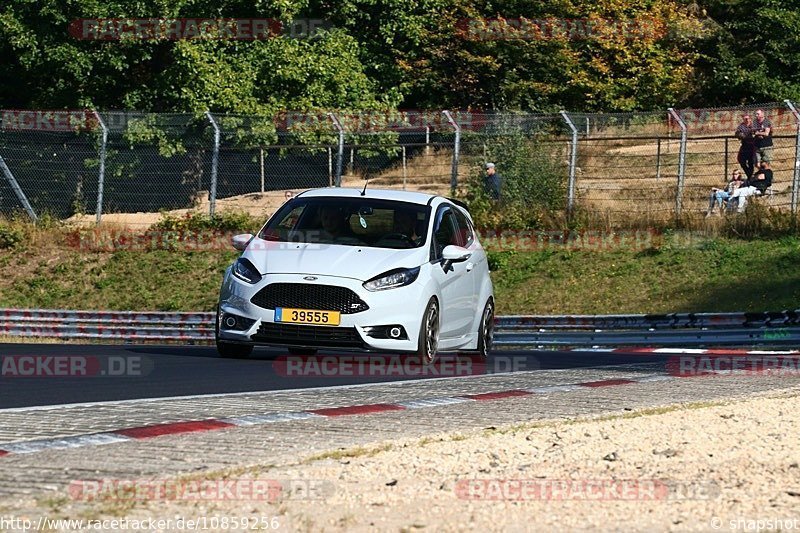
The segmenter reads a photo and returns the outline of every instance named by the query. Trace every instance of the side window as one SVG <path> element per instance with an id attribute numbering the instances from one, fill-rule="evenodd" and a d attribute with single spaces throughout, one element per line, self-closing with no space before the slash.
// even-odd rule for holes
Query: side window
<path id="1" fill-rule="evenodd" d="M 474 235 L 471 224 L 462 211 L 458 209 L 454 209 L 456 219 L 458 227 L 458 235 L 460 243 L 460 246 L 469 247 L 474 241 Z"/>
<path id="2" fill-rule="evenodd" d="M 445 247 L 449 245 L 457 245 L 458 241 L 457 224 L 452 209 L 444 205 L 437 210 L 434 226 L 433 239 L 431 251 L 431 260 L 435 260 L 441 258 L 442 252 Z"/>

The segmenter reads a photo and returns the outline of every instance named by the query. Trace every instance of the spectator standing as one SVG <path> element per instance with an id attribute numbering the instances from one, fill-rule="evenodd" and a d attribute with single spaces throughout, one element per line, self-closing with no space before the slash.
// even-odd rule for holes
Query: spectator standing
<path id="1" fill-rule="evenodd" d="M 719 213 L 722 214 L 724 204 L 728 202 L 733 193 L 745 183 L 740 170 L 737 169 L 732 172 L 731 180 L 724 189 L 713 188 L 709 199 L 709 205 L 706 217 L 712 216 L 715 204 L 719 204 Z"/>
<path id="2" fill-rule="evenodd" d="M 502 182 L 502 178 L 499 173 L 498 174 L 494 163 L 488 162 L 485 166 L 486 175 L 484 179 L 484 188 L 491 198 L 496 201 L 499 201 L 501 197 Z"/>
<path id="3" fill-rule="evenodd" d="M 754 128 L 751 116 L 745 113 L 742 118 L 742 123 L 736 128 L 734 136 L 742 142 L 737 155 L 737 160 L 748 179 L 751 179 L 756 165 L 756 149 L 754 132 Z"/>
<path id="4" fill-rule="evenodd" d="M 763 160 L 770 164 L 772 161 L 773 142 L 772 137 L 772 125 L 769 119 L 765 115 L 764 111 L 760 109 L 756 113 L 756 119 L 754 125 L 753 124 L 756 152 L 756 161 L 759 165 Z"/>

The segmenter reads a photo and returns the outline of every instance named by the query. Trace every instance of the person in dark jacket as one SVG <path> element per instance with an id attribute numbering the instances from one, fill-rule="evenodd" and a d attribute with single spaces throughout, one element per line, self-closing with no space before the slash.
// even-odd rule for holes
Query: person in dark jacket
<path id="1" fill-rule="evenodd" d="M 501 200 L 502 178 L 497 171 L 494 163 L 488 162 L 485 166 L 486 175 L 484 179 L 484 188 L 489 195 L 493 200 L 497 201 Z"/>
<path id="2" fill-rule="evenodd" d="M 735 131 L 734 136 L 742 142 L 737 155 L 737 160 L 748 179 L 751 179 L 756 165 L 756 147 L 755 142 L 754 129 L 751 116 L 745 113 L 742 118 L 742 122 Z"/>

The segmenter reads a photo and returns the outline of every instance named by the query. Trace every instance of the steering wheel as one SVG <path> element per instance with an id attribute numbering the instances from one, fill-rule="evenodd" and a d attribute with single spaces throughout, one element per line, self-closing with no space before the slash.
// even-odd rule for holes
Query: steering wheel
<path id="1" fill-rule="evenodd" d="M 390 233 L 383 236 L 378 241 L 391 240 L 400 240 L 412 246 L 413 246 L 417 243 L 411 237 L 405 234 L 397 232 L 393 232 L 395 233 Z"/>

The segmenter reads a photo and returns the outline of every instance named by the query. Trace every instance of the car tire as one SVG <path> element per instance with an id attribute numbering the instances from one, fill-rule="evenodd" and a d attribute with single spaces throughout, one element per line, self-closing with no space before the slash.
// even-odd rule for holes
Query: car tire
<path id="1" fill-rule="evenodd" d="M 297 356 L 312 356 L 316 354 L 318 350 L 314 348 L 300 347 L 287 347 L 289 354 Z"/>
<path id="2" fill-rule="evenodd" d="M 439 334 L 439 304 L 434 296 L 429 301 L 425 309 L 422 320 L 419 333 L 417 355 L 423 365 L 431 365 L 435 360 Z"/>
<path id="3" fill-rule="evenodd" d="M 216 312 L 215 329 L 215 336 L 216 346 L 218 353 L 222 358 L 242 359 L 248 358 L 251 354 L 253 350 L 253 345 L 231 343 L 220 340 L 219 335 L 219 311 Z"/>
<path id="4" fill-rule="evenodd" d="M 484 308 L 479 326 L 478 335 L 478 355 L 483 359 L 487 359 L 492 347 L 494 331 L 494 307 L 493 300 L 489 299 Z"/>

